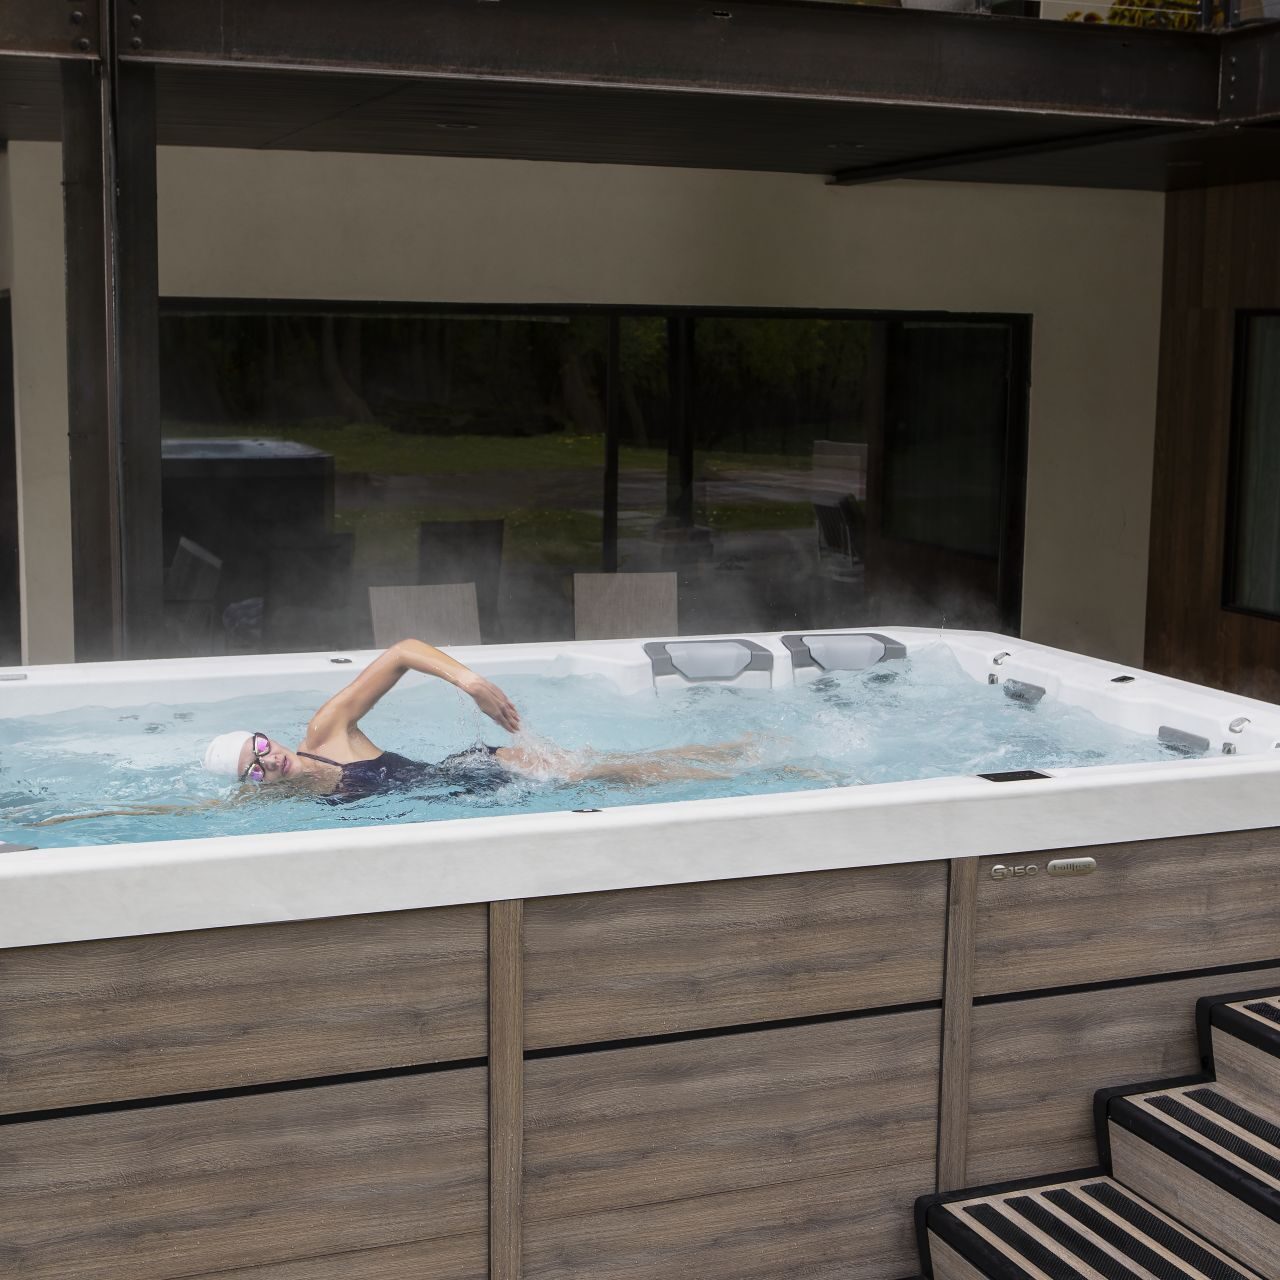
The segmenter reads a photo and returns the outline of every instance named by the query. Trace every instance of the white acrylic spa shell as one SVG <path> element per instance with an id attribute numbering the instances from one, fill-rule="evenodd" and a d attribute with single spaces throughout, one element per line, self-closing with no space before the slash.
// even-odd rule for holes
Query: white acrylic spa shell
<path id="1" fill-rule="evenodd" d="M 1047 777 L 1007 783 L 966 776 L 803 792 L 400 825 L 28 851 L 0 850 L 0 948 L 465 903 L 989 854 L 1004 855 L 1280 825 L 1280 708 L 1042 646 L 991 634 L 877 626 L 857 630 L 861 638 L 835 645 L 804 639 L 851 632 L 716 637 L 717 651 L 690 649 L 691 638 L 496 646 L 452 649 L 453 655 L 488 678 L 525 674 L 605 676 L 625 692 L 684 684 L 681 667 L 700 679 L 723 662 L 741 684 L 778 687 L 822 673 L 808 659 L 873 661 L 884 644 L 910 649 L 942 640 L 974 680 L 1021 684 L 1139 734 L 1208 742 L 1207 758 L 1052 770 Z M 367 651 L 0 669 L 0 718 L 151 702 L 208 702 L 245 694 L 336 690 L 377 654 Z"/>

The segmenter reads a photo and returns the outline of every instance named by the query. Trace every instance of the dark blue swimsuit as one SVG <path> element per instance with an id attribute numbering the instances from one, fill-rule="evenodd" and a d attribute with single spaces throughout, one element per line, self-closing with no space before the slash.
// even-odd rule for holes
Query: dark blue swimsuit
<path id="1" fill-rule="evenodd" d="M 452 754 L 436 764 L 417 762 L 393 752 L 384 752 L 376 758 L 343 764 L 315 754 L 298 751 L 299 756 L 341 768 L 341 776 L 336 787 L 327 798 L 334 802 L 355 800 L 378 794 L 421 786 L 447 786 L 455 788 L 453 794 L 475 795 L 492 792 L 511 780 L 513 775 L 496 759 L 497 747 L 482 745 Z"/>

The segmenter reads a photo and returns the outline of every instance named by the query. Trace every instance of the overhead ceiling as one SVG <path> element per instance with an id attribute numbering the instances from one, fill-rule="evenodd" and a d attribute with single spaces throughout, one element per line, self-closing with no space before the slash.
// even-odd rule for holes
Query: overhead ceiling
<path id="1" fill-rule="evenodd" d="M 1162 36 L 1130 85 L 1120 74 L 1128 64 L 1116 61 L 1117 86 L 1061 84 L 1040 92 L 1014 81 L 980 99 L 946 104 L 921 100 L 931 85 L 928 66 L 909 69 L 893 83 L 898 101 L 872 101 L 841 85 L 794 95 L 733 80 L 723 64 L 714 69 L 720 84 L 679 88 L 631 70 L 629 83 L 572 83 L 563 76 L 522 76 L 516 67 L 499 76 L 393 74 L 263 65 L 244 53 L 176 62 L 145 49 L 155 73 L 158 142 L 164 145 L 384 153 L 757 170 L 862 177 L 920 176 L 948 180 L 1163 189 L 1280 177 L 1280 128 L 1268 123 L 1238 127 L 1213 124 L 1217 87 L 1209 102 L 1204 37 L 1136 32 L 1122 51 L 1125 58 L 1150 35 Z M 6 140 L 54 140 L 61 135 L 60 59 L 0 56 L 0 137 Z M 1010 27 L 1034 48 L 1048 23 L 1001 23 L 1002 40 Z M 1181 109 L 1166 73 L 1172 65 L 1184 79 L 1198 78 Z M 1015 109 L 1018 98 L 1046 97 L 1057 108 Z M 879 20 L 946 16 L 879 13 Z M 969 19 L 965 39 L 989 30 Z M 769 11 L 816 7 L 772 4 Z M 743 64 L 742 76 L 760 75 Z M 925 29 L 906 27 L 913 39 Z"/>

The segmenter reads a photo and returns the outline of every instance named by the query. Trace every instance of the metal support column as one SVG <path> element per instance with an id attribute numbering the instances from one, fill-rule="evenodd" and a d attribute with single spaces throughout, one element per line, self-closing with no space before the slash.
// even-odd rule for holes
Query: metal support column
<path id="1" fill-rule="evenodd" d="M 62 66 L 62 139 L 69 443 L 75 654 L 78 661 L 117 658 L 122 650 L 116 416 L 112 410 L 115 378 L 110 356 L 108 295 L 110 256 L 106 197 L 110 159 L 110 85 L 100 61 L 66 61 Z"/>
<path id="2" fill-rule="evenodd" d="M 114 337 L 118 381 L 122 588 L 124 657 L 142 657 L 162 653 L 163 582 L 159 370 L 159 306 L 155 87 L 152 67 L 119 63 L 115 70 L 115 116 Z"/>
<path id="3" fill-rule="evenodd" d="M 154 71 L 148 66 L 119 66 L 110 52 L 100 61 L 72 61 L 63 65 L 63 169 L 66 263 L 69 425 L 76 658 L 81 661 L 146 656 L 157 651 L 162 605 L 158 351 L 158 276 L 156 204 Z"/>

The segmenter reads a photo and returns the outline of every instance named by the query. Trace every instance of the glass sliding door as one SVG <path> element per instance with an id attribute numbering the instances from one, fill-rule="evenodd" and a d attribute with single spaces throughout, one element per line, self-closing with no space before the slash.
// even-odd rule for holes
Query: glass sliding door
<path id="1" fill-rule="evenodd" d="M 885 330 L 885 397 L 881 433 L 873 444 L 866 589 L 873 609 L 886 620 L 1017 632 L 1019 607 L 1023 492 L 1025 477 L 1025 361 L 1020 358 L 1024 333 L 1017 322 L 943 319 L 891 321 Z"/>
<path id="2" fill-rule="evenodd" d="M 10 298 L 0 294 L 0 665 L 17 665 L 21 660 L 21 633 L 18 493 L 16 433 Z"/>
<path id="3" fill-rule="evenodd" d="M 370 589 L 472 582 L 483 642 L 571 639 L 574 572 L 674 572 L 683 634 L 884 624 L 1018 627 L 1025 441 L 1026 327 L 1020 319 L 662 311 L 362 307 L 345 304 L 183 302 L 166 304 L 161 320 L 166 651 L 177 654 L 344 648 L 374 644 Z"/>
<path id="4" fill-rule="evenodd" d="M 474 582 L 483 641 L 568 638 L 572 631 L 568 574 L 601 567 L 607 318 L 596 315 L 220 309 L 212 311 L 166 309 L 162 323 L 165 560 L 179 569 L 170 575 L 171 652 L 242 652 L 365 646 L 373 643 L 369 589 Z"/>

